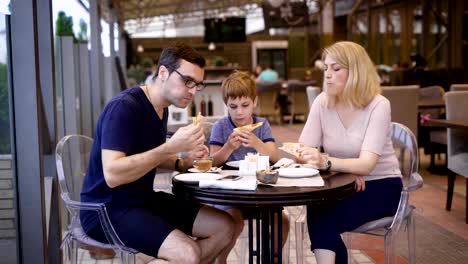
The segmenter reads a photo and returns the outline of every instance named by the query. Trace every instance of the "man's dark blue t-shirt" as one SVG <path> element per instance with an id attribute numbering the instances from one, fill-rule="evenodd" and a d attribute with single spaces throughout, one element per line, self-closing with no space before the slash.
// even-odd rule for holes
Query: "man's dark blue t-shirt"
<path id="1" fill-rule="evenodd" d="M 104 203 L 110 207 L 138 207 L 145 203 L 147 197 L 153 193 L 153 185 L 156 169 L 152 170 L 136 181 L 113 188 L 107 185 L 104 178 L 101 154 L 101 149 L 113 150 L 123 152 L 128 156 L 144 152 L 159 146 L 166 141 L 168 111 L 165 108 L 162 120 L 158 116 L 153 106 L 149 101 L 141 88 L 135 87 L 124 91 L 115 96 L 105 107 L 98 121 L 88 169 L 84 182 L 81 194 L 81 201 Z M 99 224 L 96 213 L 87 211 L 81 211 L 81 221 L 85 231 Z"/>

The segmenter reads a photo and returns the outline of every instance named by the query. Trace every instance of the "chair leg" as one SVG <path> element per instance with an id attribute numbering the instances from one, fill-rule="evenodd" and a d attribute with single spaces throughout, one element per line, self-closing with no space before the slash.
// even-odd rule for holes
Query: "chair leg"
<path id="1" fill-rule="evenodd" d="M 240 264 L 244 264 L 247 253 L 249 249 L 248 250 L 248 246 L 249 240 L 248 242 L 248 237 L 242 236 L 242 232 L 241 235 L 237 241 L 241 243 L 240 252 L 239 256 L 240 256 L 239 262 Z M 244 222 L 245 224 L 245 221 L 249 221 L 248 220 L 244 220 Z M 248 226 L 248 223 L 247 224 Z M 239 241 L 240 240 L 242 241 Z"/>
<path id="2" fill-rule="evenodd" d="M 416 262 L 416 233 L 415 221 L 414 217 L 413 212 L 411 212 L 407 220 L 408 240 L 409 264 L 415 264 Z"/>
<path id="3" fill-rule="evenodd" d="M 122 264 L 136 264 L 136 254 L 131 253 L 120 250 L 119 252 L 120 258 Z"/>
<path id="4" fill-rule="evenodd" d="M 70 259 L 72 264 L 77 264 L 78 262 L 79 245 L 78 241 L 77 241 L 73 239 L 71 242 L 72 243 L 71 248 L 71 256 L 70 254 L 71 259 Z"/>
<path id="5" fill-rule="evenodd" d="M 431 152 L 430 155 L 430 163 L 429 167 L 430 169 L 434 169 L 435 165 L 435 153 Z"/>
<path id="6" fill-rule="evenodd" d="M 456 178 L 456 174 L 449 170 L 448 177 L 448 182 L 447 197 L 446 206 L 446 210 L 449 211 L 451 210 L 452 200 L 453 199 L 454 183 Z"/>
<path id="7" fill-rule="evenodd" d="M 465 221 L 467 225 L 468 223 L 468 178 L 466 178 L 466 196 L 465 211 Z"/>
<path id="8" fill-rule="evenodd" d="M 295 231 L 296 251 L 296 256 L 297 262 L 298 264 L 302 264 L 304 263 L 303 260 L 304 257 L 303 252 L 303 244 L 304 226 L 304 222 L 296 222 L 295 225 Z"/>
<path id="9" fill-rule="evenodd" d="M 393 237 L 393 233 L 390 231 L 385 235 L 384 242 L 384 252 L 385 264 L 395 264 L 395 253 Z"/>
<path id="10" fill-rule="evenodd" d="M 344 232 L 346 233 L 342 233 L 342 238 L 345 244 L 347 249 L 348 259 L 348 264 L 352 264 L 353 263 L 351 251 L 352 239 L 352 233 L 348 232 Z"/>
<path id="11" fill-rule="evenodd" d="M 289 237 L 286 241 L 282 251 L 282 263 L 289 263 L 290 251 L 290 240 Z"/>

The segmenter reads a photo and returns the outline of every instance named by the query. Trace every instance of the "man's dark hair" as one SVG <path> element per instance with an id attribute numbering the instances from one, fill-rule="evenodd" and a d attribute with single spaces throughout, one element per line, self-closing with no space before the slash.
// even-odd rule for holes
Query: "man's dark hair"
<path id="1" fill-rule="evenodd" d="M 206 62 L 205 60 L 196 50 L 189 46 L 184 44 L 179 43 L 174 47 L 168 47 L 163 50 L 160 56 L 156 74 L 155 75 L 155 79 L 159 71 L 160 66 L 163 65 L 168 69 L 169 73 L 171 73 L 180 67 L 180 63 L 181 59 L 183 59 L 202 68 L 205 66 Z"/>

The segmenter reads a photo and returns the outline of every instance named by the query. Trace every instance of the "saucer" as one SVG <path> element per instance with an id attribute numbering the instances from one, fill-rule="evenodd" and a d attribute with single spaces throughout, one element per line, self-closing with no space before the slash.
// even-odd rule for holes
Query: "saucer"
<path id="1" fill-rule="evenodd" d="M 200 180 L 216 180 L 222 177 L 222 175 L 215 174 L 211 173 L 182 173 L 184 174 L 179 174 L 174 177 L 177 180 L 189 183 L 198 184 Z"/>
<path id="2" fill-rule="evenodd" d="M 197 170 L 199 169 L 193 168 L 189 168 L 188 170 L 189 172 L 198 173 L 217 173 L 221 172 L 221 168 L 217 167 L 213 167 L 209 170 L 204 172 Z"/>

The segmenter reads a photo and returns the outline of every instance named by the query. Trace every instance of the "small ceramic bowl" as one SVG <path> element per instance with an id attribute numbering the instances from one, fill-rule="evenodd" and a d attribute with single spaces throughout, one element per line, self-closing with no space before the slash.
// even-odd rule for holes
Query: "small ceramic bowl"
<path id="1" fill-rule="evenodd" d="M 256 171 L 256 176 L 257 180 L 263 183 L 268 184 L 274 184 L 277 182 L 278 178 L 278 171 L 274 170 L 259 170 L 261 171 Z"/>

